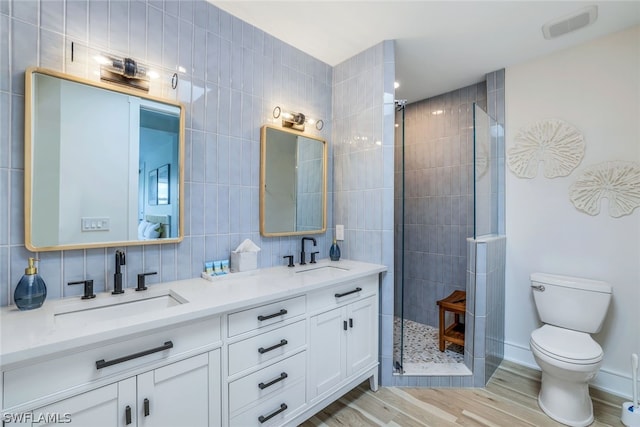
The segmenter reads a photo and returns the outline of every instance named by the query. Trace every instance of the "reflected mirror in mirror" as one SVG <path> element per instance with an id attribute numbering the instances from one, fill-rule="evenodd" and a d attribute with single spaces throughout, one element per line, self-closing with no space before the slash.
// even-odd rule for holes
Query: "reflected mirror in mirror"
<path id="1" fill-rule="evenodd" d="M 263 236 L 279 236 L 322 233 L 326 231 L 326 174 L 327 150 L 325 140 L 290 130 L 266 125 L 262 127 L 261 140 L 260 222 L 260 231 Z"/>
<path id="2" fill-rule="evenodd" d="M 182 240 L 182 208 L 184 111 L 182 106 L 176 103 L 143 95 L 136 91 L 85 80 L 43 69 L 28 69 L 26 76 L 25 129 L 25 235 L 27 249 L 38 251 L 177 242 Z"/>

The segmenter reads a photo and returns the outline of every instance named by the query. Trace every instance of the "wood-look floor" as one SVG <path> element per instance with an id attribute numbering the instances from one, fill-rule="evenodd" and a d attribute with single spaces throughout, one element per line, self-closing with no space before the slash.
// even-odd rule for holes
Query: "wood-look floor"
<path id="1" fill-rule="evenodd" d="M 402 427 L 425 426 L 441 427 L 448 426 L 491 426 L 502 427 L 531 426 L 540 427 L 563 426 L 545 415 L 537 406 L 537 396 L 540 384 L 540 372 L 504 361 L 486 387 L 481 389 L 452 389 L 382 387 L 375 393 L 368 390 L 368 381 L 362 384 L 302 424 L 303 427 L 322 426 L 385 426 Z M 591 395 L 594 406 L 595 421 L 591 426 L 622 426 L 620 419 L 623 399 L 597 390 L 591 389 Z"/>

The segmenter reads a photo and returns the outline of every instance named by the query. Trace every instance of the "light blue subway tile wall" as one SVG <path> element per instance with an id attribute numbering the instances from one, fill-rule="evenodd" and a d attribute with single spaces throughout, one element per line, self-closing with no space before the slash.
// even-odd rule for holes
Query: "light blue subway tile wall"
<path id="1" fill-rule="evenodd" d="M 345 240 L 340 243 L 344 258 L 384 264 L 390 269 L 382 276 L 380 321 L 381 383 L 390 385 L 392 368 L 391 357 L 393 337 L 392 330 L 393 300 L 393 210 L 384 208 L 393 205 L 394 86 L 395 72 L 394 45 L 392 41 L 385 41 L 334 67 L 333 88 L 333 149 L 334 187 L 333 198 L 334 224 L 343 224 L 345 229 Z"/>
<path id="2" fill-rule="evenodd" d="M 89 50 L 100 50 L 128 56 L 171 75 L 179 66 L 184 67 L 176 92 L 165 83 L 161 90 L 165 97 L 178 100 L 186 106 L 186 139 L 184 213 L 185 239 L 178 244 L 126 247 L 125 286 L 135 287 L 137 273 L 157 271 L 157 275 L 148 277 L 149 284 L 199 276 L 205 260 L 226 258 L 246 237 L 254 240 L 262 249 L 258 259 L 260 267 L 281 265 L 283 256 L 299 252 L 300 238 L 262 238 L 259 233 L 259 162 L 260 126 L 273 122 L 272 111 L 276 105 L 323 119 L 325 124 L 323 131 L 307 130 L 310 134 L 326 139 L 332 156 L 332 100 L 333 68 L 202 0 L 169 1 L 45 0 L 0 0 L 0 307 L 12 304 L 13 290 L 24 271 L 30 252 L 24 247 L 24 130 L 24 72 L 28 66 L 43 66 L 90 79 L 93 72 Z M 49 287 L 49 299 L 78 295 L 83 291 L 67 282 L 92 278 L 97 292 L 107 291 L 113 287 L 114 248 L 39 253 L 40 271 Z M 327 257 L 332 234 L 316 236 L 321 259 Z M 327 225 L 333 230 L 333 203 L 329 197 Z M 70 60 L 70 43 L 75 41 L 76 55 L 74 62 Z M 333 163 L 329 161 L 328 176 L 333 176 Z M 334 186 L 329 178 L 328 189 L 330 195 Z"/>
<path id="3" fill-rule="evenodd" d="M 488 236 L 475 240 L 470 238 L 467 242 L 469 254 L 473 271 L 468 270 L 466 331 L 474 331 L 470 342 L 465 339 L 465 364 L 473 369 L 474 386 L 482 387 L 487 383 L 503 359 L 504 355 L 504 309 L 505 275 L 506 241 L 505 236 Z"/>
<path id="4" fill-rule="evenodd" d="M 487 240 L 486 275 L 487 280 L 486 287 L 486 301 L 485 360 L 486 364 L 485 371 L 485 383 L 489 380 L 497 368 L 504 358 L 504 337 L 505 275 L 506 243 L 506 236 L 500 236 Z"/>

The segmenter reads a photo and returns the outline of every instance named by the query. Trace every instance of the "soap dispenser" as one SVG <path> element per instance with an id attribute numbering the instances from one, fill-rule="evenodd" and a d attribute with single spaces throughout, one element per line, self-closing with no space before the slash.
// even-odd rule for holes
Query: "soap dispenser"
<path id="1" fill-rule="evenodd" d="M 332 244 L 330 248 L 330 252 L 329 253 L 331 261 L 339 261 L 341 254 L 340 248 L 337 243 L 336 239 L 334 239 Z"/>
<path id="2" fill-rule="evenodd" d="M 37 273 L 37 269 L 34 265 L 35 258 L 29 257 L 28 266 L 25 270 L 25 273 L 20 280 L 14 292 L 14 300 L 17 307 L 21 310 L 29 310 L 41 307 L 47 295 L 47 291 L 45 283 L 41 276 Z"/>

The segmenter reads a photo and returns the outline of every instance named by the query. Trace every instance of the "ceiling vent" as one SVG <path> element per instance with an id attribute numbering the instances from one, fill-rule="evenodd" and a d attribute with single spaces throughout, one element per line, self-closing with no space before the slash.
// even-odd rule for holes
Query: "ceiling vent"
<path id="1" fill-rule="evenodd" d="M 568 16 L 549 22 L 542 27 L 542 31 L 545 39 L 552 39 L 587 26 L 593 23 L 597 18 L 597 6 L 594 5 L 580 10 Z"/>

